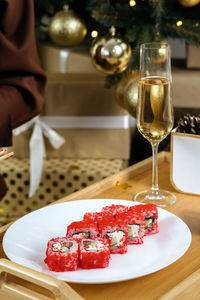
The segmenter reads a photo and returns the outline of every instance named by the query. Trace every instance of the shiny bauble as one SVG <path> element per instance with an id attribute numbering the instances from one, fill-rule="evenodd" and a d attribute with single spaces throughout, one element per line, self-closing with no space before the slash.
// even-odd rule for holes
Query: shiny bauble
<path id="1" fill-rule="evenodd" d="M 124 101 L 124 97 L 126 92 L 126 88 L 127 86 L 130 82 L 133 79 L 137 76 L 137 72 L 133 71 L 132 71 L 123 76 L 121 80 L 118 82 L 114 88 L 114 97 L 116 101 L 122 108 L 126 109 Z"/>
<path id="2" fill-rule="evenodd" d="M 124 95 L 124 105 L 126 109 L 129 113 L 131 116 L 136 117 L 136 110 L 138 99 L 138 86 L 139 78 L 138 76 L 134 76 L 129 82 L 126 87 Z"/>
<path id="3" fill-rule="evenodd" d="M 158 64 L 165 63 L 165 62 L 167 58 L 166 44 L 168 44 L 164 41 L 161 42 L 161 47 L 157 49 L 155 49 L 155 52 L 152 58 L 152 61 L 156 64 Z M 171 47 L 169 50 L 170 54 L 171 57 Z"/>
<path id="4" fill-rule="evenodd" d="M 98 38 L 92 43 L 90 51 L 93 64 L 99 70 L 107 74 L 115 74 L 123 72 L 127 67 L 129 63 L 131 56 L 131 48 L 129 44 L 128 44 L 120 38 L 115 36 L 109 36 L 105 37 L 102 37 Z"/>
<path id="5" fill-rule="evenodd" d="M 51 39 L 54 43 L 60 46 L 68 47 L 77 45 L 81 43 L 85 37 L 87 33 L 87 30 L 84 22 L 76 13 L 71 10 L 70 11 L 66 5 L 63 10 L 57 13 L 51 18 L 48 29 L 48 32 Z"/>
<path id="6" fill-rule="evenodd" d="M 199 0 L 179 0 L 180 4 L 185 7 L 192 7 L 198 5 L 200 2 Z"/>

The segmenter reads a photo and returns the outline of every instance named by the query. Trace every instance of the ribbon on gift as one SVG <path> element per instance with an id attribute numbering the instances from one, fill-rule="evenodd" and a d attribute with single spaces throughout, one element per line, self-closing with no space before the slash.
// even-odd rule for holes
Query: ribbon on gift
<path id="1" fill-rule="evenodd" d="M 44 123 L 51 127 L 58 129 L 59 128 L 71 128 L 76 129 L 74 128 L 81 129 L 79 128 L 86 129 L 127 129 L 132 127 L 136 127 L 136 119 L 129 115 L 124 115 L 120 116 L 42 116 L 41 119 Z"/>
<path id="2" fill-rule="evenodd" d="M 29 197 L 32 197 L 35 193 L 40 183 L 41 177 L 42 176 L 43 158 L 45 156 L 44 135 L 48 139 L 51 145 L 56 149 L 60 147 L 65 143 L 65 139 L 49 126 L 43 122 L 39 116 L 37 116 L 32 119 L 24 124 L 13 130 L 13 135 L 17 136 L 18 135 L 32 127 L 33 127 L 33 130 L 31 138 L 29 142 L 30 156 L 30 184 Z"/>
<path id="3" fill-rule="evenodd" d="M 61 50 L 60 51 L 60 72 L 62 73 L 66 73 L 68 72 L 67 67 L 67 63 L 69 56 L 69 55 L 71 51 L 75 51 L 79 50 L 78 51 L 87 49 L 87 50 L 89 49 L 85 46 L 83 45 L 79 45 L 81 46 L 70 48 L 72 49 L 68 48 L 64 48 Z"/>
<path id="4" fill-rule="evenodd" d="M 60 69 L 61 73 L 66 73 L 67 71 L 67 61 L 69 53 L 69 51 L 65 49 L 66 50 L 61 50 L 60 53 Z"/>
<path id="5" fill-rule="evenodd" d="M 58 134 L 52 127 L 56 129 L 61 128 L 65 128 L 104 129 L 121 129 L 136 128 L 136 119 L 128 115 L 124 115 L 122 116 L 42 116 L 38 116 L 34 118 L 26 123 L 13 130 L 13 135 L 19 135 L 33 126 L 33 130 L 31 138 L 29 142 L 30 156 L 30 184 L 29 197 L 32 197 L 39 186 L 42 174 L 43 158 L 45 156 L 44 135 L 48 139 L 51 145 L 56 149 L 60 147 L 65 143 L 65 139 Z"/>

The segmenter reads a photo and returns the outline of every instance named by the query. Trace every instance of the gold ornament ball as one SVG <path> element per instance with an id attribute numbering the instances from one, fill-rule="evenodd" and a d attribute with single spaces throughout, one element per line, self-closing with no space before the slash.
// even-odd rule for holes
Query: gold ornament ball
<path id="1" fill-rule="evenodd" d="M 113 36 L 107 36 L 109 37 L 104 37 L 98 38 L 93 42 L 90 49 L 92 61 L 95 67 L 99 70 L 107 74 L 116 74 L 124 71 L 127 67 L 129 63 L 131 56 L 131 46 L 121 39 L 121 38 Z"/>
<path id="2" fill-rule="evenodd" d="M 164 40 L 162 43 L 161 41 L 161 47 L 155 50 L 154 56 L 152 57 L 152 61 L 156 64 L 160 64 L 165 62 L 167 58 L 167 54 L 165 46 L 167 44 Z M 170 55 L 171 57 L 171 48 L 169 49 Z"/>
<path id="3" fill-rule="evenodd" d="M 66 47 L 73 46 L 77 45 L 81 43 L 85 37 L 87 33 L 87 30 L 85 24 L 81 18 L 74 12 L 65 7 L 63 10 L 55 14 L 50 21 L 48 29 L 48 32 L 51 39 L 57 45 Z"/>
<path id="4" fill-rule="evenodd" d="M 199 0 L 179 0 L 180 4 L 185 7 L 192 7 L 198 5 L 200 2 Z"/>
<path id="5" fill-rule="evenodd" d="M 117 84 L 114 88 L 114 97 L 116 101 L 122 108 L 126 109 L 124 101 L 124 96 L 126 92 L 126 88 L 127 86 L 130 82 L 130 80 L 134 79 L 138 74 L 137 72 L 133 71 L 128 73 L 124 76 L 122 78 Z"/>
<path id="6" fill-rule="evenodd" d="M 126 109 L 129 113 L 131 116 L 136 117 L 136 110 L 138 99 L 138 84 L 139 80 L 138 76 L 133 78 L 132 78 L 127 85 L 126 88 L 124 96 L 124 104 Z"/>

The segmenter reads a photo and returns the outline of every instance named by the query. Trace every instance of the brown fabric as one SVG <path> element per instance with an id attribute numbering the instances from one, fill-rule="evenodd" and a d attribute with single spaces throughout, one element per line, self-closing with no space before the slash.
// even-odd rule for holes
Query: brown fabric
<path id="1" fill-rule="evenodd" d="M 0 175 L 0 201 L 6 193 L 8 189 L 6 184 L 2 175 Z"/>
<path id="2" fill-rule="evenodd" d="M 1 122 L 0 131 L 0 147 L 5 146 L 9 146 L 11 143 L 12 129 L 27 121 L 39 113 L 42 107 L 43 101 L 45 77 L 43 72 L 41 69 L 37 55 L 34 32 L 34 15 L 33 0 L 0 0 L 0 84 L 0 103 L 1 107 L 0 112 L 0 118 Z"/>
<path id="3" fill-rule="evenodd" d="M 44 94 L 45 76 L 40 66 L 37 55 L 34 32 L 34 15 L 33 0 L 0 0 L 0 147 L 10 146 L 12 143 L 12 129 L 24 123 L 39 113 L 42 108 Z M 0 198 L 4 195 L 6 188 L 2 178 L 0 176 Z"/>

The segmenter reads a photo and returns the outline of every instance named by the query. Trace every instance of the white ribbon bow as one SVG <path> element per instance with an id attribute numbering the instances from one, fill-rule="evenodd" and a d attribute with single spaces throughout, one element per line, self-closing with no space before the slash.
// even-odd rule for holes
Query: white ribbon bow
<path id="1" fill-rule="evenodd" d="M 17 136 L 18 135 L 30 128 L 33 127 L 32 135 L 29 143 L 30 155 L 30 184 L 29 197 L 32 197 L 35 193 L 40 183 L 41 178 L 42 174 L 43 164 L 43 157 L 45 157 L 45 148 L 43 135 L 47 137 L 52 146 L 56 149 L 60 147 L 65 143 L 65 139 L 62 137 L 55 131 L 42 121 L 39 116 L 38 116 L 33 118 L 33 119 L 13 130 L 13 135 Z"/>

